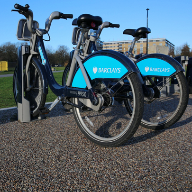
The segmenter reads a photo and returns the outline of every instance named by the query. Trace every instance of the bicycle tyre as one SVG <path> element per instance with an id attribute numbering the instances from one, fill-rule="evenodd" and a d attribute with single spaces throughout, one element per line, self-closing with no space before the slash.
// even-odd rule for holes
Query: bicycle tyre
<path id="1" fill-rule="evenodd" d="M 17 106 L 17 96 L 18 92 L 17 87 L 17 65 L 14 70 L 13 79 L 13 91 L 14 99 Z"/>
<path id="2" fill-rule="evenodd" d="M 151 103 L 150 104 L 145 101 L 144 102 L 144 110 L 143 117 L 141 121 L 141 126 L 142 126 L 149 129 L 155 130 L 159 130 L 167 128 L 171 126 L 177 122 L 180 119 L 184 112 L 187 106 L 188 102 L 189 94 L 188 85 L 185 77 L 183 73 L 184 72 L 180 72 L 175 75 L 176 81 L 177 79 L 177 84 L 179 88 L 179 92 L 171 94 L 165 97 L 161 97 L 156 99 Z M 162 110 L 160 108 L 161 106 Z"/>
<path id="3" fill-rule="evenodd" d="M 136 131 L 140 123 L 143 113 L 143 96 L 142 87 L 137 74 L 133 73 L 126 77 L 130 84 L 134 100 L 133 99 L 134 107 L 131 115 L 128 114 L 126 107 L 126 102 L 121 101 L 114 101 L 115 106 L 107 107 L 104 111 L 100 112 L 93 111 L 92 109 L 89 109 L 83 110 L 83 106 L 81 109 L 73 107 L 73 111 L 74 117 L 79 127 L 82 132 L 88 139 L 97 144 L 103 146 L 110 146 L 110 147 L 122 145 L 124 143 L 132 137 Z M 80 103 L 77 98 L 73 98 L 73 102 L 77 104 Z"/>
<path id="4" fill-rule="evenodd" d="M 46 100 L 46 95 L 47 94 L 43 93 L 43 77 L 41 73 L 37 64 L 36 63 L 32 61 L 29 66 L 28 72 L 29 70 L 30 78 L 29 83 L 31 88 L 29 90 L 25 90 L 25 94 L 26 98 L 30 101 L 30 107 L 31 115 L 35 117 L 35 116 L 39 115 L 39 109 L 43 108 L 45 104 Z"/>

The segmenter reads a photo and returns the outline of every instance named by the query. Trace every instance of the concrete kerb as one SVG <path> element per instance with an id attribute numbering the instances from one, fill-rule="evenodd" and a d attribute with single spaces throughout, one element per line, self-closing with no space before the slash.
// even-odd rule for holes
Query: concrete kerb
<path id="1" fill-rule="evenodd" d="M 0 111 L 9 110 L 18 108 L 16 107 L 10 107 L 8 108 L 0 108 Z M 45 103 L 45 105 L 48 105 L 54 103 L 52 102 L 49 102 Z"/>

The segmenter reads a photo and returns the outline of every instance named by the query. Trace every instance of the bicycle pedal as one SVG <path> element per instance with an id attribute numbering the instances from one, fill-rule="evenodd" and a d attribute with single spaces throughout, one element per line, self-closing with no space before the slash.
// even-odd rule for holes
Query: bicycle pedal
<path id="1" fill-rule="evenodd" d="M 43 115 L 48 114 L 50 111 L 48 108 L 44 107 L 38 110 L 41 112 L 38 114 Z"/>

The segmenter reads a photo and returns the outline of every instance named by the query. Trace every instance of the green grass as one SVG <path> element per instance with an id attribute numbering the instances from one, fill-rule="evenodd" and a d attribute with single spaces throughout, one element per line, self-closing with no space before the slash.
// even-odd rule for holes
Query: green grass
<path id="1" fill-rule="evenodd" d="M 53 94 L 50 88 L 48 88 L 48 96 L 47 94 L 46 102 L 50 102 L 54 101 L 57 97 L 57 96 Z M 54 76 L 56 81 L 57 81 L 58 84 L 62 85 L 62 78 L 63 72 L 59 72 L 57 73 L 53 73 Z"/>
<path id="2" fill-rule="evenodd" d="M 13 94 L 13 77 L 2 77 L 4 78 L 0 78 L 0 108 L 4 108 L 11 107 L 17 106 L 16 105 Z M 56 98 L 56 97 L 48 87 L 48 93 L 47 97 L 46 102 L 51 102 L 55 100 Z M 61 72 L 57 72 L 59 73 L 53 73 L 54 76 L 56 81 L 61 85 L 62 83 L 62 77 L 63 73 Z"/>
<path id="3" fill-rule="evenodd" d="M 66 67 L 54 67 L 55 71 L 63 71 L 65 68 Z"/>
<path id="4" fill-rule="evenodd" d="M 8 71 L 0 71 L 0 75 L 13 74 L 14 73 L 14 69 L 16 68 L 9 68 Z M 65 67 L 51 67 L 54 68 L 54 71 L 64 71 Z"/>
<path id="5" fill-rule="evenodd" d="M 0 108 L 3 108 L 16 106 L 14 99 L 13 92 L 13 77 L 2 77 L 4 78 L 0 78 Z"/>

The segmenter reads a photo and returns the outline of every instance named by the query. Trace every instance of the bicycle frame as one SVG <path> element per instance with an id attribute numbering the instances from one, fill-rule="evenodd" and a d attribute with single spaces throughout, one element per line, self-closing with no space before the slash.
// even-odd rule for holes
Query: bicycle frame
<path id="1" fill-rule="evenodd" d="M 74 73 L 75 68 L 74 66 L 77 60 L 77 62 L 80 67 L 86 83 L 87 85 L 88 90 L 86 89 L 73 88 L 66 86 L 62 86 L 57 83 L 54 78 L 45 49 L 42 36 L 38 36 L 35 34 L 33 38 L 31 55 L 29 55 L 26 66 L 26 78 L 29 79 L 28 75 L 28 71 L 29 65 L 31 61 L 32 60 L 37 63 L 43 75 L 44 89 L 44 92 L 47 93 L 45 89 L 46 88 L 47 90 L 47 84 L 49 84 L 50 88 L 55 95 L 63 98 L 66 97 L 74 97 L 79 98 L 90 99 L 93 103 L 95 98 L 94 97 L 91 85 L 89 79 L 80 59 L 77 54 L 74 54 L 73 63 L 74 63 L 71 67 L 71 68 L 69 76 L 69 80 L 72 80 L 73 73 Z M 41 59 L 42 62 L 38 59 L 39 54 Z M 37 45 L 35 48 L 34 43 L 35 41 Z M 38 49 L 38 52 L 34 51 Z"/>
<path id="2" fill-rule="evenodd" d="M 29 84 L 30 77 L 28 72 L 29 66 L 32 60 L 36 63 L 41 72 L 43 79 L 43 90 L 46 95 L 48 93 L 47 89 L 48 85 L 54 94 L 58 97 L 48 110 L 51 110 L 60 100 L 65 101 L 65 97 L 72 98 L 81 98 L 81 102 L 95 110 L 99 110 L 99 109 L 103 102 L 103 99 L 94 93 L 90 81 L 90 77 L 87 73 L 84 67 L 83 62 L 79 56 L 79 50 L 84 33 L 88 31 L 87 29 L 81 29 L 82 31 L 79 42 L 74 52 L 72 62 L 69 73 L 67 84 L 64 86 L 59 85 L 55 80 L 51 68 L 45 49 L 43 39 L 43 35 L 32 34 L 31 43 L 30 41 L 31 50 L 26 63 L 26 71 L 25 69 L 27 83 L 26 86 L 26 90 L 30 90 L 30 82 Z M 137 69 L 131 61 L 124 56 L 115 52 L 113 53 L 109 52 L 110 58 L 115 57 L 115 61 L 119 60 L 123 60 L 122 66 L 123 69 L 120 77 L 125 76 L 129 73 L 134 72 L 138 73 Z M 76 63 L 77 63 L 83 75 L 83 79 L 79 79 L 80 82 L 85 82 L 86 86 L 78 88 L 80 86 L 71 87 L 72 82 L 75 70 L 76 70 Z M 88 56 L 89 59 L 96 54 L 93 53 Z M 69 104 L 79 107 L 72 103 Z M 101 51 L 104 53 L 107 51 Z M 96 57 L 98 53 L 97 51 Z"/>

